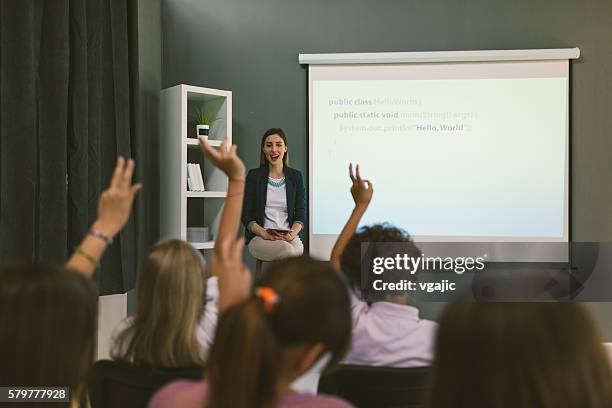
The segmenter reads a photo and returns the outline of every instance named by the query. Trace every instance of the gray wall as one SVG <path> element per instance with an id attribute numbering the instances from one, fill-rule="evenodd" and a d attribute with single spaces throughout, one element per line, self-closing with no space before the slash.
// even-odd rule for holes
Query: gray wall
<path id="1" fill-rule="evenodd" d="M 298 53 L 414 51 L 580 47 L 583 56 L 571 66 L 571 153 L 572 157 L 571 230 L 573 240 L 609 240 L 612 236 L 612 113 L 612 3 L 608 0 L 595 1 L 489 0 L 308 0 L 164 0 L 162 6 L 163 35 L 162 84 L 167 87 L 182 83 L 232 90 L 234 94 L 234 139 L 239 148 L 239 153 L 249 168 L 257 165 L 260 134 L 269 127 L 280 126 L 286 130 L 290 141 L 291 165 L 307 173 L 307 70 L 297 63 Z M 612 338 L 612 318 L 607 315 L 608 305 L 598 305 L 595 310 L 608 336 Z"/>

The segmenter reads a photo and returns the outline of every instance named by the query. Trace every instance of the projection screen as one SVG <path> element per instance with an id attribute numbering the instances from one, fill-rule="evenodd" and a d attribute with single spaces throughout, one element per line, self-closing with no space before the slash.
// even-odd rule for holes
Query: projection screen
<path id="1" fill-rule="evenodd" d="M 349 163 L 359 164 L 363 176 L 373 182 L 374 198 L 361 224 L 388 222 L 406 229 L 417 241 L 520 242 L 568 242 L 569 168 L 569 58 L 508 60 L 504 58 L 487 61 L 486 56 L 465 61 L 458 57 L 445 60 L 436 53 L 417 53 L 432 56 L 405 63 L 334 63 L 333 59 L 322 64 L 315 61 L 309 63 L 309 185 L 310 251 L 313 256 L 328 259 L 333 244 L 353 208 L 348 173 Z M 300 55 L 300 62 L 307 63 L 309 55 Z"/>

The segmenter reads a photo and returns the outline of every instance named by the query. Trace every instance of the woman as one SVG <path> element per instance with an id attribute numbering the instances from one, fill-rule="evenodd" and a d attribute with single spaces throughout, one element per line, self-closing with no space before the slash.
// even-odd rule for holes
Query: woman
<path id="1" fill-rule="evenodd" d="M 303 246 L 300 236 L 305 223 L 306 214 L 305 189 L 302 174 L 298 171 L 287 166 L 288 152 L 287 138 L 281 128 L 272 128 L 265 132 L 261 141 L 260 167 L 249 171 L 246 181 L 242 217 L 242 222 L 246 230 L 246 239 L 251 255 L 257 259 L 265 261 L 273 261 L 303 254 Z"/>
<path id="2" fill-rule="evenodd" d="M 516 408 L 599 408 L 612 406 L 612 380 L 610 372 L 610 363 L 601 343 L 602 339 L 592 318 L 583 305 L 575 303 L 453 303 L 448 306 L 441 319 L 436 342 L 434 364 L 431 371 L 427 408 L 434 408 Z"/>
<path id="3" fill-rule="evenodd" d="M 297 392 L 292 388 L 291 383 L 310 369 L 322 357 L 329 356 L 329 366 L 341 360 L 349 346 L 351 325 L 348 293 L 340 276 L 329 263 L 316 261 L 306 257 L 285 259 L 271 266 L 253 295 L 248 298 L 243 289 L 242 301 L 236 302 L 221 314 L 215 338 L 207 364 L 204 382 L 181 381 L 170 384 L 157 393 L 150 402 L 150 408 L 183 407 L 279 408 L 302 407 L 351 408 L 349 404 L 337 398 Z M 223 281 L 231 286 L 241 279 L 236 273 L 241 267 L 227 267 L 219 275 L 222 297 L 227 294 Z"/>

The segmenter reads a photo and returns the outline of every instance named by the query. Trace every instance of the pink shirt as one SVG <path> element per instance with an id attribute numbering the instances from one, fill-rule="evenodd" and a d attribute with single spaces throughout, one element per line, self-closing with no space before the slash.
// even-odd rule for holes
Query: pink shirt
<path id="1" fill-rule="evenodd" d="M 206 382 L 196 381 L 177 381 L 165 386 L 153 396 L 149 403 L 149 408 L 169 408 L 173 407 L 196 408 L 202 408 L 204 403 L 207 386 Z M 312 407 L 331 408 L 354 408 L 350 404 L 338 398 L 328 396 L 298 393 L 294 394 L 284 394 L 280 396 L 277 406 L 279 408 L 308 408 Z"/>
<path id="2" fill-rule="evenodd" d="M 351 348 L 343 363 L 348 364 L 378 366 L 407 367 L 426 366 L 431 364 L 433 359 L 433 348 L 438 324 L 432 321 L 419 318 L 419 312 L 417 308 L 411 306 L 382 301 L 373 303 L 369 305 L 351 293 L 351 307 L 353 324 Z"/>

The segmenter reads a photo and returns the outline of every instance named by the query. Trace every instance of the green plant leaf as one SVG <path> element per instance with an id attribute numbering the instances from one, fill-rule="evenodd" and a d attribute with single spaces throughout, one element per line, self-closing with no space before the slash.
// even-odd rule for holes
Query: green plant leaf
<path id="1" fill-rule="evenodd" d="M 206 111 L 205 106 L 203 103 L 202 105 L 198 107 L 193 110 L 193 117 L 197 124 L 200 125 L 209 125 L 217 119 L 212 115 Z"/>

